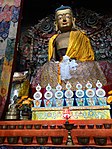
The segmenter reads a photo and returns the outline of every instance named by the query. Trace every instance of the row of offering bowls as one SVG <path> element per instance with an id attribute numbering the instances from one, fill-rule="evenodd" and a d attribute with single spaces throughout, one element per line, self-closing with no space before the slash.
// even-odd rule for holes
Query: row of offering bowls
<path id="1" fill-rule="evenodd" d="M 52 144 L 55 145 L 59 145 L 63 144 L 63 138 L 65 137 L 61 136 L 51 136 L 50 139 L 51 137 Z M 94 137 L 94 141 L 96 145 L 106 145 L 107 143 L 107 137 Z M 78 136 L 77 138 L 78 144 L 82 145 L 86 145 L 89 144 L 90 140 L 90 137 L 88 137 Z M 37 136 L 36 139 L 37 143 L 41 145 L 44 145 L 48 143 L 48 139 L 49 137 L 47 136 Z M 7 142 L 10 144 L 17 144 L 19 139 L 19 137 L 15 136 L 14 137 L 10 136 L 7 137 Z M 34 137 L 28 136 L 26 137 L 21 137 L 23 145 L 24 144 L 32 144 L 33 140 Z M 6 137 L 0 136 L 0 144 L 3 144 L 5 140 Z M 110 138 L 110 139 L 112 143 L 112 135 Z"/>
<path id="2" fill-rule="evenodd" d="M 10 144 L 17 144 L 20 137 L 18 136 L 12 136 L 14 137 L 10 136 L 6 137 L 0 136 L 0 144 L 3 144 L 5 140 L 5 138 L 7 138 L 7 142 Z M 61 145 L 63 142 L 63 136 L 51 136 L 51 138 L 52 144 L 57 145 Z M 48 138 L 50 137 L 46 136 L 37 136 L 36 139 L 37 143 L 41 145 L 44 145 L 48 143 Z M 25 144 L 32 144 L 33 140 L 34 137 L 32 136 L 33 137 L 29 136 L 27 136 L 23 137 L 22 135 L 21 140 L 22 138 L 22 143 Z"/>
<path id="3" fill-rule="evenodd" d="M 73 129 L 77 129 L 77 128 L 81 129 L 85 129 L 87 127 L 89 129 L 95 129 L 93 128 L 99 129 L 103 129 L 101 128 L 107 129 L 111 129 L 112 128 L 112 124 L 110 123 L 105 124 L 107 123 L 103 124 L 95 124 L 97 125 L 92 124 L 88 124 L 87 126 L 84 124 L 78 124 L 80 125 L 74 124 Z M 33 125 L 32 124 L 28 124 L 24 125 L 24 124 L 13 125 L 9 124 L 11 125 L 0 125 L 0 129 L 26 129 L 24 128 L 29 129 L 33 129 Z M 48 127 L 48 125 L 47 124 L 41 125 L 43 124 L 35 124 L 34 127 L 36 129 L 42 129 L 40 128 L 44 129 L 48 129 L 50 126 L 50 129 L 57 129 L 55 128 L 61 129 L 65 128 L 63 124 L 57 125 L 53 124 Z"/>
<path id="4" fill-rule="evenodd" d="M 11 125 L 0 125 L 0 129 L 26 129 L 24 128 L 29 129 L 33 129 L 33 125 L 31 124 L 25 124 L 27 125 L 21 124 L 17 125 L 13 125 L 9 124 Z M 43 124 L 35 124 L 34 127 L 36 129 L 42 129 L 40 128 L 44 129 L 48 129 L 48 125 L 47 124 L 41 125 Z M 55 129 L 56 127 L 56 125 L 50 125 L 50 129 Z M 57 128 L 60 129 L 64 128 L 63 125 L 57 125 Z"/>

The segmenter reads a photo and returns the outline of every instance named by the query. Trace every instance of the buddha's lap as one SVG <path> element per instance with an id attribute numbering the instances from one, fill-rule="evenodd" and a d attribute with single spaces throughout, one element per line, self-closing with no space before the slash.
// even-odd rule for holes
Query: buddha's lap
<path id="1" fill-rule="evenodd" d="M 78 66 L 72 78 L 68 80 L 61 81 L 62 88 L 65 89 L 66 89 L 66 85 L 65 87 L 67 81 L 69 81 L 71 83 L 73 91 L 74 90 L 76 89 L 75 85 L 76 87 L 77 82 L 80 82 L 83 86 L 84 89 L 87 82 L 88 81 L 90 81 L 92 84 L 94 88 L 96 85 L 97 80 L 101 80 L 99 81 L 104 85 L 108 84 L 107 83 L 106 78 L 98 62 L 94 61 L 89 61 L 87 62 L 78 62 Z M 59 73 L 58 64 L 54 62 L 49 62 L 45 63 L 41 69 L 40 81 L 39 81 L 42 88 L 45 88 L 48 84 L 48 83 L 53 87 L 51 88 L 56 88 L 56 86 L 58 83 L 58 77 Z"/>

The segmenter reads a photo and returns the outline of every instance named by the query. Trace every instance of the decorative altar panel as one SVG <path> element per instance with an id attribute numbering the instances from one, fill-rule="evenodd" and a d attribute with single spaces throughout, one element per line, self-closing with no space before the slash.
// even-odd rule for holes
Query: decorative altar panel
<path id="1" fill-rule="evenodd" d="M 16 47 L 16 42 L 17 32 L 18 24 L 20 13 L 20 8 L 21 0 L 0 0 L 0 118 L 1 118 L 8 95 L 9 88 L 11 77 L 12 68 L 14 60 L 14 55 Z"/>
<path id="2" fill-rule="evenodd" d="M 70 119 L 73 120 L 81 120 L 98 119 L 109 119 L 111 118 L 110 113 L 110 106 L 108 105 L 104 106 L 83 106 L 77 107 L 79 106 L 70 107 L 71 116 Z M 46 108 L 42 107 L 40 108 L 32 108 L 32 120 L 64 120 L 63 113 L 63 108 L 61 107 L 54 107 L 48 108 L 48 107 Z"/>

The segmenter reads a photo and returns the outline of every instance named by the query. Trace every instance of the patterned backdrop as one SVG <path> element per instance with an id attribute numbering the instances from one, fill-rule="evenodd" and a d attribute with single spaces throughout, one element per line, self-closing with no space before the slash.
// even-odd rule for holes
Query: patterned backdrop
<path id="1" fill-rule="evenodd" d="M 15 44 L 16 40 L 16 36 L 18 23 L 20 8 L 20 4 L 21 0 L 0 0 L 0 117 L 1 117 L 7 97 L 8 93 L 9 86 L 12 69 L 13 60 Z"/>
<path id="2" fill-rule="evenodd" d="M 19 44 L 20 65 L 19 70 L 22 71 L 26 69 L 30 69 L 31 71 L 31 77 L 33 81 L 32 84 L 32 88 L 36 88 L 35 87 L 38 83 L 41 72 L 40 66 L 41 67 L 46 61 L 47 63 L 47 57 L 48 43 L 49 39 L 55 32 L 54 19 L 54 15 L 52 14 L 48 16 L 47 16 L 38 22 L 36 25 L 32 26 L 28 29 L 23 32 L 22 31 L 20 46 Z M 95 59 L 100 62 L 101 67 L 105 73 L 105 74 L 107 78 L 108 82 L 112 82 L 112 17 L 106 15 L 102 15 L 90 10 L 83 8 L 79 8 L 81 9 L 77 9 L 73 10 L 75 15 L 74 16 L 76 19 L 76 27 L 80 29 L 84 30 L 90 39 L 93 48 L 95 53 Z"/>

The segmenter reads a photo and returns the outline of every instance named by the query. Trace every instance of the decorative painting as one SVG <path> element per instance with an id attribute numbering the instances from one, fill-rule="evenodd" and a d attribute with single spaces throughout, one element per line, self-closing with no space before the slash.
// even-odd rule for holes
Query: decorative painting
<path id="1" fill-rule="evenodd" d="M 15 45 L 16 41 L 17 31 L 18 23 L 20 12 L 20 8 L 21 0 L 0 0 L 0 118 L 1 118 L 8 95 L 9 86 L 10 82 L 12 69 L 14 54 Z"/>
<path id="2" fill-rule="evenodd" d="M 98 106 L 86 107 L 88 106 L 73 107 L 70 109 L 71 115 L 70 119 L 80 120 L 89 119 L 110 119 L 110 109 L 109 105 L 105 105 L 107 106 L 101 106 L 103 107 Z M 32 120 L 62 120 L 64 119 L 63 114 L 63 108 L 57 107 L 59 108 L 55 107 L 49 108 L 51 107 L 47 108 L 33 108 L 32 111 Z"/>

